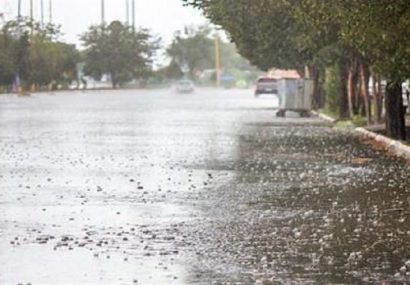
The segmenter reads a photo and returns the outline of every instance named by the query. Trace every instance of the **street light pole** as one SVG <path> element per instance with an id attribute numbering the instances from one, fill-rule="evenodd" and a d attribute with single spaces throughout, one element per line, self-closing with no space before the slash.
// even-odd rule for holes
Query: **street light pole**
<path id="1" fill-rule="evenodd" d="M 105 23 L 105 1 L 103 0 L 101 0 L 101 23 L 104 27 Z"/>
<path id="2" fill-rule="evenodd" d="M 128 26 L 130 22 L 129 19 L 129 0 L 125 0 L 126 2 L 126 25 Z"/>
<path id="3" fill-rule="evenodd" d="M 45 1 L 41 0 L 40 5 L 41 5 L 40 9 L 41 7 L 41 24 L 43 27 L 44 23 L 44 2 Z"/>
<path id="4" fill-rule="evenodd" d="M 21 0 L 18 0 L 18 6 L 17 25 L 17 35 L 19 42 L 20 40 L 22 35 L 21 26 L 22 15 L 21 14 Z M 16 71 L 15 82 L 15 86 L 16 90 L 15 90 L 17 94 L 21 94 L 22 90 L 21 88 L 20 75 L 18 69 Z"/>
<path id="5" fill-rule="evenodd" d="M 18 19 L 20 19 L 21 13 L 21 0 L 18 0 Z"/>
<path id="6" fill-rule="evenodd" d="M 52 0 L 49 0 L 49 20 L 50 24 L 52 23 L 53 19 L 53 11 Z"/>
<path id="7" fill-rule="evenodd" d="M 30 18 L 31 24 L 33 24 L 34 16 L 33 0 L 30 0 Z"/>
<path id="8" fill-rule="evenodd" d="M 30 21 L 31 35 L 35 34 L 34 33 L 34 7 L 33 0 L 30 0 Z"/>
<path id="9" fill-rule="evenodd" d="M 132 28 L 134 33 L 135 31 L 135 19 L 136 21 L 135 16 L 136 18 L 135 11 L 135 0 L 132 0 Z"/>

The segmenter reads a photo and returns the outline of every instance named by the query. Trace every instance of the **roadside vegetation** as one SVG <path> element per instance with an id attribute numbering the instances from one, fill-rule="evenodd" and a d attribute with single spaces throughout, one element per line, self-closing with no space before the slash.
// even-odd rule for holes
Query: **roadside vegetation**
<path id="1" fill-rule="evenodd" d="M 76 70 L 76 66 L 80 58 L 80 54 L 75 46 L 59 41 L 60 30 L 58 26 L 50 25 L 43 26 L 37 23 L 26 20 L 19 23 L 12 21 L 5 24 L 0 31 L 0 79 L 1 91 L 6 92 L 12 91 L 13 88 L 19 88 L 23 91 L 37 91 L 43 88 L 54 89 L 59 85 L 63 86 L 67 86 L 77 77 Z"/>
<path id="2" fill-rule="evenodd" d="M 112 87 L 116 88 L 125 83 L 137 78 L 146 78 L 150 76 L 152 72 L 153 57 L 159 48 L 160 40 L 151 34 L 149 30 L 143 29 L 135 30 L 134 28 L 125 25 L 119 21 L 115 21 L 107 26 L 103 25 L 90 27 L 88 31 L 81 36 L 81 39 L 85 48 L 83 55 L 85 64 L 84 69 L 84 74 L 92 77 L 97 80 L 101 79 L 103 75 L 107 75 L 111 78 Z"/>
<path id="3" fill-rule="evenodd" d="M 250 62 L 239 54 L 236 48 L 235 44 L 229 43 L 220 36 L 215 30 L 208 26 L 201 26 L 197 27 L 187 27 L 182 31 L 177 31 L 172 42 L 166 49 L 166 57 L 171 60 L 169 66 L 164 69 L 167 71 L 174 71 L 169 78 L 180 78 L 182 75 L 203 85 L 215 85 L 216 72 L 215 71 L 215 41 L 218 41 L 220 60 L 222 84 L 228 87 L 242 81 L 246 85 L 256 80 L 261 71 L 257 68 L 250 64 Z"/>
<path id="4" fill-rule="evenodd" d="M 185 4 L 200 8 L 210 20 L 227 31 L 231 40 L 237 45 L 239 52 L 253 64 L 266 71 L 273 67 L 283 69 L 297 69 L 302 76 L 312 78 L 315 82 L 315 92 L 314 105 L 317 109 L 327 107 L 332 111 L 337 111 L 339 118 L 348 119 L 360 115 L 364 115 L 368 124 L 382 122 L 382 105 L 384 100 L 386 129 L 389 136 L 399 139 L 406 139 L 405 115 L 402 96 L 402 83 L 410 77 L 410 51 L 409 44 L 410 2 L 406 0 L 391 1 L 387 0 L 374 1 L 368 0 L 361 1 L 291 0 L 262 0 L 258 1 L 242 0 L 184 0 Z M 326 80 L 331 80 L 332 89 L 329 93 L 329 84 Z M 337 97 L 333 97 L 337 85 Z M 339 83 L 334 83 L 335 77 Z"/>
<path id="5" fill-rule="evenodd" d="M 161 47 L 161 42 L 150 30 L 137 29 L 117 21 L 104 25 L 90 27 L 81 37 L 83 50 L 62 41 L 59 26 L 49 24 L 43 25 L 26 18 L 2 24 L 0 32 L 0 92 L 17 92 L 64 89 L 74 85 L 86 87 L 87 83 L 86 77 L 98 80 L 106 77 L 115 89 L 131 82 L 139 83 L 149 81 L 155 84 L 165 84 L 181 78 L 188 78 L 204 85 L 214 84 L 216 78 L 215 47 L 217 39 L 220 48 L 222 85 L 226 87 L 239 86 L 245 87 L 259 75 L 259 70 L 280 69 L 295 69 L 303 76 L 315 80 L 314 108 L 337 114 L 339 119 L 362 121 L 361 117 L 365 118 L 366 124 L 385 123 L 387 135 L 397 139 L 406 139 L 405 109 L 403 108 L 402 83 L 410 78 L 410 33 L 408 28 L 410 21 L 410 3 L 406 0 L 356 1 L 296 0 L 262 0 L 258 1 L 242 0 L 182 0 L 187 4 L 201 9 L 210 21 L 223 29 L 232 43 L 227 43 L 215 30 L 208 27 L 188 27 L 176 33 L 170 46 Z M 155 62 L 162 47 L 165 52 L 161 67 Z"/>
<path id="6" fill-rule="evenodd" d="M 161 86 L 183 78 L 190 79 L 201 85 L 215 85 L 216 78 L 215 57 L 215 40 L 218 39 L 222 82 L 225 87 L 247 87 L 262 73 L 238 53 L 235 45 L 226 41 L 210 26 L 191 26 L 175 33 L 172 42 L 167 46 L 162 46 L 161 39 L 151 31 L 143 28 L 136 28 L 118 21 L 114 21 L 108 24 L 91 26 L 80 36 L 81 46 L 72 45 L 61 41 L 60 26 L 48 24 L 43 25 L 28 18 L 23 18 L 18 21 L 8 21 L 0 27 L 0 93 L 9 92 L 23 93 L 47 90 L 87 88 L 87 81 L 105 82 L 104 88 L 108 88 L 110 84 L 112 88 L 132 86 L 146 86 L 146 84 Z"/>

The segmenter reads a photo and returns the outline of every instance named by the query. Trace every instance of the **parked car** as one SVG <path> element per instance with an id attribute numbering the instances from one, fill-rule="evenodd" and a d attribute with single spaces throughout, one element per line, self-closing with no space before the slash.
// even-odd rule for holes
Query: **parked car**
<path id="1" fill-rule="evenodd" d="M 179 93 L 192 93 L 195 91 L 195 87 L 193 82 L 189 80 L 181 80 L 177 82 L 176 87 L 176 91 Z"/>
<path id="2" fill-rule="evenodd" d="M 273 78 L 266 77 L 262 77 L 257 80 L 255 93 L 255 97 L 257 97 L 263 94 L 276 94 L 278 93 L 277 86 L 277 80 Z"/>

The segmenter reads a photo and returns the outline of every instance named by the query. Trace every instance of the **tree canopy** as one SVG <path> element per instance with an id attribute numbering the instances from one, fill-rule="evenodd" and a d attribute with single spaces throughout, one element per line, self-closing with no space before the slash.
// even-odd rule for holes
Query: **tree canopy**
<path id="1" fill-rule="evenodd" d="M 146 77 L 152 69 L 153 56 L 159 47 L 159 40 L 155 37 L 146 29 L 135 30 L 128 26 L 124 25 L 120 21 L 115 21 L 107 26 L 91 26 L 88 31 L 82 35 L 81 39 L 86 49 L 84 53 L 85 63 L 85 74 L 92 76 L 96 79 L 100 79 L 105 74 L 109 74 L 114 88 L 121 84 L 136 78 Z"/>
<path id="2" fill-rule="evenodd" d="M 0 84 L 4 86 L 9 86 L 13 84 L 18 76 L 23 88 L 27 89 L 54 84 L 68 84 L 76 78 L 76 65 L 79 59 L 79 53 L 74 45 L 67 44 L 58 40 L 59 36 L 59 27 L 52 25 L 43 26 L 27 19 L 24 19 L 18 23 L 14 21 L 7 22 L 2 28 L 0 32 Z"/>
<path id="3" fill-rule="evenodd" d="M 387 122 L 392 121 L 396 122 L 392 124 L 387 123 L 387 131 L 394 137 L 401 138 L 405 137 L 403 130 L 404 115 L 399 94 L 401 82 L 410 76 L 409 55 L 410 51 L 409 44 L 410 2 L 406 0 L 391 1 L 387 0 L 376 1 L 372 0 L 355 1 L 337 0 L 332 1 L 322 0 L 227 0 L 223 1 L 213 0 L 182 0 L 187 4 L 201 9 L 210 20 L 227 31 L 231 39 L 238 47 L 240 53 L 256 65 L 265 70 L 273 67 L 285 69 L 295 69 L 301 71 L 305 67 L 310 67 L 316 76 L 318 71 L 324 74 L 323 69 L 332 64 L 339 64 L 340 70 L 340 116 L 348 116 L 347 107 L 351 105 L 355 89 L 355 78 L 359 78 L 360 82 L 362 99 L 356 100 L 365 102 L 366 114 L 370 123 L 371 110 L 368 89 L 370 71 L 387 79 L 386 100 Z M 313 77 L 319 84 L 320 76 Z M 358 110 L 351 108 L 350 115 Z M 315 94 L 319 93 L 317 88 Z"/>
<path id="4" fill-rule="evenodd" d="M 216 30 L 208 26 L 201 26 L 197 27 L 187 27 L 182 31 L 175 33 L 173 41 L 166 50 L 166 54 L 171 60 L 170 66 L 175 72 L 177 65 L 179 70 L 187 72 L 192 79 L 199 79 L 197 78 L 201 71 L 215 69 L 215 38 L 218 37 L 220 52 L 221 65 L 223 72 L 230 73 L 234 73 L 238 70 L 245 70 L 254 71 L 257 69 L 251 65 L 248 60 L 239 55 L 238 51 L 235 44 L 229 43 L 222 39 Z"/>
<path id="5" fill-rule="evenodd" d="M 201 27 L 197 28 L 191 27 L 186 27 L 183 31 L 179 31 L 175 33 L 173 41 L 166 51 L 167 55 L 171 58 L 172 62 L 177 63 L 183 70 L 187 69 L 192 78 L 196 77 L 196 72 L 206 69 L 211 69 L 214 65 L 214 42 L 210 35 L 212 30 L 207 27 Z"/>

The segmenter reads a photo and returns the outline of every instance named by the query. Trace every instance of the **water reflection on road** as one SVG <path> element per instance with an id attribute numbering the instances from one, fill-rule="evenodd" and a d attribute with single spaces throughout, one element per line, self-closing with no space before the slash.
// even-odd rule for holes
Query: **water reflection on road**
<path id="1" fill-rule="evenodd" d="M 167 91 L 104 91 L 100 92 L 44 94 L 21 98 L 6 96 L 0 97 L 0 272 L 0 284 L 80 284 L 224 284 L 351 283 L 387 281 L 408 281 L 406 262 L 410 259 L 409 190 L 410 173 L 404 161 L 388 157 L 372 149 L 352 134 L 333 130 L 317 119 L 275 118 L 273 108 L 278 103 L 274 97 L 254 99 L 250 91 L 223 91 L 199 90 L 195 95 L 180 95 Z"/>

